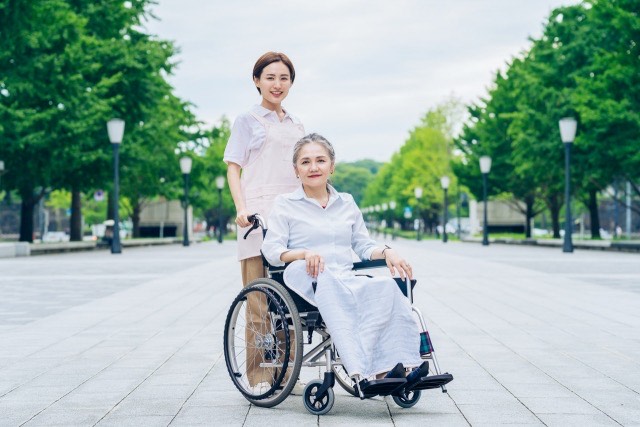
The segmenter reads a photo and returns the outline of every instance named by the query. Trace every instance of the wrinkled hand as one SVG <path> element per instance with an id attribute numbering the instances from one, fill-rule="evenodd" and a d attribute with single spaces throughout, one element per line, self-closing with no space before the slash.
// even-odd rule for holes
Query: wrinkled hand
<path id="1" fill-rule="evenodd" d="M 399 256 L 394 250 L 389 248 L 385 250 L 385 257 L 386 263 L 392 275 L 398 274 L 404 281 L 407 276 L 409 279 L 413 279 L 413 274 L 412 269 L 409 263 L 404 259 Z"/>
<path id="2" fill-rule="evenodd" d="M 306 251 L 305 253 L 306 271 L 311 277 L 316 278 L 320 273 L 324 271 L 324 265 L 325 265 L 323 257 L 317 253 L 312 251 Z"/>
<path id="3" fill-rule="evenodd" d="M 243 227 L 247 227 L 251 225 L 251 222 L 248 221 L 247 217 L 251 215 L 247 210 L 241 210 L 237 212 L 237 215 L 235 221 L 238 226 Z"/>

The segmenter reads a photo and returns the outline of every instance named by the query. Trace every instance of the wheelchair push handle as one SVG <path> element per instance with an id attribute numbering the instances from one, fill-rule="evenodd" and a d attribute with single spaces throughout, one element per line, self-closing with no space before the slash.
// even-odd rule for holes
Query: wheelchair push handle
<path id="1" fill-rule="evenodd" d="M 256 213 L 247 217 L 248 221 L 252 223 L 251 227 L 248 229 L 244 236 L 245 241 L 246 240 L 249 234 L 254 230 L 258 228 L 262 228 L 263 239 L 266 234 L 267 229 L 264 221 L 260 214 Z"/>

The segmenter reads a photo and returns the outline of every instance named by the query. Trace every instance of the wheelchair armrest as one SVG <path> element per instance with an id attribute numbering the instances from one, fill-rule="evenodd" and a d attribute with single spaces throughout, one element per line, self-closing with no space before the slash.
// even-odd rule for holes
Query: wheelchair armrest
<path id="1" fill-rule="evenodd" d="M 367 261 L 355 262 L 352 269 L 354 270 L 358 270 L 371 268 L 375 268 L 386 267 L 386 262 L 383 258 L 378 260 L 371 260 Z"/>

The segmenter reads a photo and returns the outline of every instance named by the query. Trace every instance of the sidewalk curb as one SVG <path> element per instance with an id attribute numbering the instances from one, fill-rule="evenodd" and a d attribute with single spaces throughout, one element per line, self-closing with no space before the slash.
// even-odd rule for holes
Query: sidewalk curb
<path id="1" fill-rule="evenodd" d="M 574 240 L 573 245 L 574 249 L 596 250 L 617 252 L 640 253 L 640 242 L 613 242 L 604 240 L 584 241 L 578 241 Z M 528 246 L 553 247 L 561 248 L 563 245 L 563 239 L 527 239 L 491 238 L 488 240 L 492 244 L 521 245 Z M 462 238 L 461 241 L 467 243 L 482 243 L 482 238 Z"/>

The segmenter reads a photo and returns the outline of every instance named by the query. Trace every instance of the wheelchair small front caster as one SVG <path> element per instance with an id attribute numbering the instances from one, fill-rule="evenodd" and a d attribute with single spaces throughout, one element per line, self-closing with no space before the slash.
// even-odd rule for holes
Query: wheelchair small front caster
<path id="1" fill-rule="evenodd" d="M 308 383 L 304 390 L 303 396 L 303 400 L 305 407 L 311 414 L 318 415 L 323 415 L 330 411 L 334 403 L 335 399 L 333 388 L 328 388 L 325 392 L 320 395 L 317 395 L 317 391 L 322 387 L 324 381 L 318 380 L 313 380 Z"/>
<path id="2" fill-rule="evenodd" d="M 403 392 L 400 396 L 392 396 L 395 403 L 399 406 L 403 408 L 410 408 L 414 406 L 419 400 L 421 396 L 420 390 L 412 390 L 407 392 Z"/>

